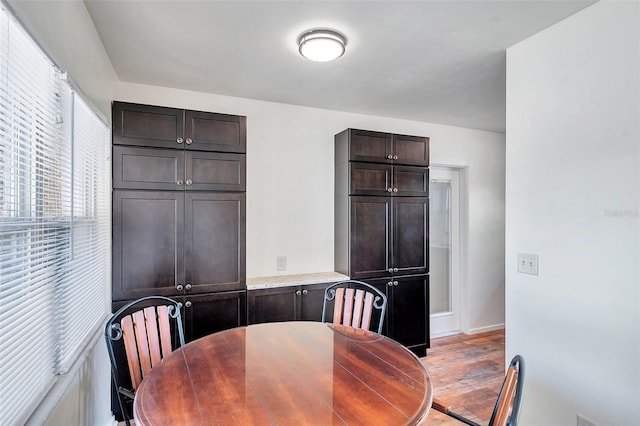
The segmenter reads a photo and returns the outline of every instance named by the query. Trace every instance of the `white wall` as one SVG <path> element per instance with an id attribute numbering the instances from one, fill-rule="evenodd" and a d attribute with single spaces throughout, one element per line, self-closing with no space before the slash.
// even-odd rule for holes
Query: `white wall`
<path id="1" fill-rule="evenodd" d="M 640 11 L 638 2 L 602 1 L 509 49 L 507 56 L 506 256 L 507 356 L 522 353 L 527 363 L 522 425 L 575 425 L 577 412 L 601 425 L 637 425 L 640 418 L 640 228 L 639 224 L 640 176 Z M 516 254 L 519 250 L 539 254 L 539 276 L 532 276 L 516 273 Z"/>
<path id="2" fill-rule="evenodd" d="M 129 83 L 120 83 L 116 93 L 116 100 L 243 115 L 247 115 L 247 277 L 276 275 L 276 255 L 287 255 L 287 274 L 333 271 L 333 228 L 334 135 L 348 127 L 427 136 L 431 137 L 431 161 L 437 164 L 468 165 L 469 225 L 468 281 L 470 306 L 468 328 L 473 330 L 504 324 L 504 135 L 453 127 L 273 103 Z"/>

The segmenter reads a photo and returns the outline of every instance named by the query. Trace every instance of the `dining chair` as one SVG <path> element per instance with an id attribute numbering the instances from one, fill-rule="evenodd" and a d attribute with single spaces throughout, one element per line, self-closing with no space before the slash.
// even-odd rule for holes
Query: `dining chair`
<path id="1" fill-rule="evenodd" d="M 323 309 L 322 314 L 322 322 L 326 322 L 329 307 L 327 303 L 333 301 L 333 324 L 345 325 L 366 330 L 370 330 L 374 309 L 380 310 L 377 331 L 381 335 L 387 303 L 387 298 L 385 294 L 376 288 L 364 282 L 353 280 L 348 280 L 333 284 L 326 288 L 324 295 Z"/>
<path id="2" fill-rule="evenodd" d="M 517 426 L 519 420 L 520 410 L 524 385 L 524 360 L 522 356 L 516 354 L 511 361 L 508 368 L 490 420 L 487 426 Z M 432 405 L 433 408 L 445 414 L 471 426 L 480 426 L 480 425 L 450 410 L 448 406 L 434 397 Z"/>
<path id="3" fill-rule="evenodd" d="M 133 401 L 136 390 L 146 374 L 165 357 L 175 349 L 185 344 L 180 312 L 180 304 L 172 299 L 160 296 L 150 296 L 133 301 L 120 308 L 107 322 L 105 326 L 105 337 L 112 368 L 112 375 L 118 401 L 125 423 L 130 426 L 130 418 L 124 399 L 129 403 Z"/>

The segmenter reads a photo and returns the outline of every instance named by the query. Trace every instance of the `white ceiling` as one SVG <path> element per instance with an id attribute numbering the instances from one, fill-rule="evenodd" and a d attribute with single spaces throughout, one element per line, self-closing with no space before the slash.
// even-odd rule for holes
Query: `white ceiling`
<path id="1" fill-rule="evenodd" d="M 589 5 L 594 1 L 519 0 L 503 1 L 224 1 L 138 1 L 84 0 L 120 80 L 284 103 L 504 132 L 505 124 L 505 49 Z M 343 57 L 331 63 L 315 63 L 302 58 L 297 52 L 296 37 L 305 30 L 320 27 L 333 28 L 348 37 L 347 51 Z"/>

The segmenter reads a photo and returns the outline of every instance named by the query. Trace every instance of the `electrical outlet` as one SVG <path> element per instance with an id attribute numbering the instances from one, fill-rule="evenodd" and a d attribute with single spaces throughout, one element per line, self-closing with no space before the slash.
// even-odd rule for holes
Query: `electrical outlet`
<path id="1" fill-rule="evenodd" d="M 279 271 L 286 271 L 286 256 L 277 256 L 276 259 L 276 270 Z"/>
<path id="2" fill-rule="evenodd" d="M 538 254 L 521 253 L 517 253 L 518 268 L 518 272 L 526 274 L 538 275 Z"/>
<path id="3" fill-rule="evenodd" d="M 577 426 L 595 426 L 597 425 L 593 422 L 583 417 L 579 414 L 577 416 Z"/>

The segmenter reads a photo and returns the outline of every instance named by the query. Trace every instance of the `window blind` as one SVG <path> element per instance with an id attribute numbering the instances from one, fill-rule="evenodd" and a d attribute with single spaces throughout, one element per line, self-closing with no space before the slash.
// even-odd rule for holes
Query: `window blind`
<path id="1" fill-rule="evenodd" d="M 109 263 L 109 194 L 108 129 L 72 90 L 62 74 L 16 22 L 2 9 L 0 15 L 0 425 L 22 424 L 50 389 L 59 374 L 66 372 L 106 314 L 106 297 Z"/>

